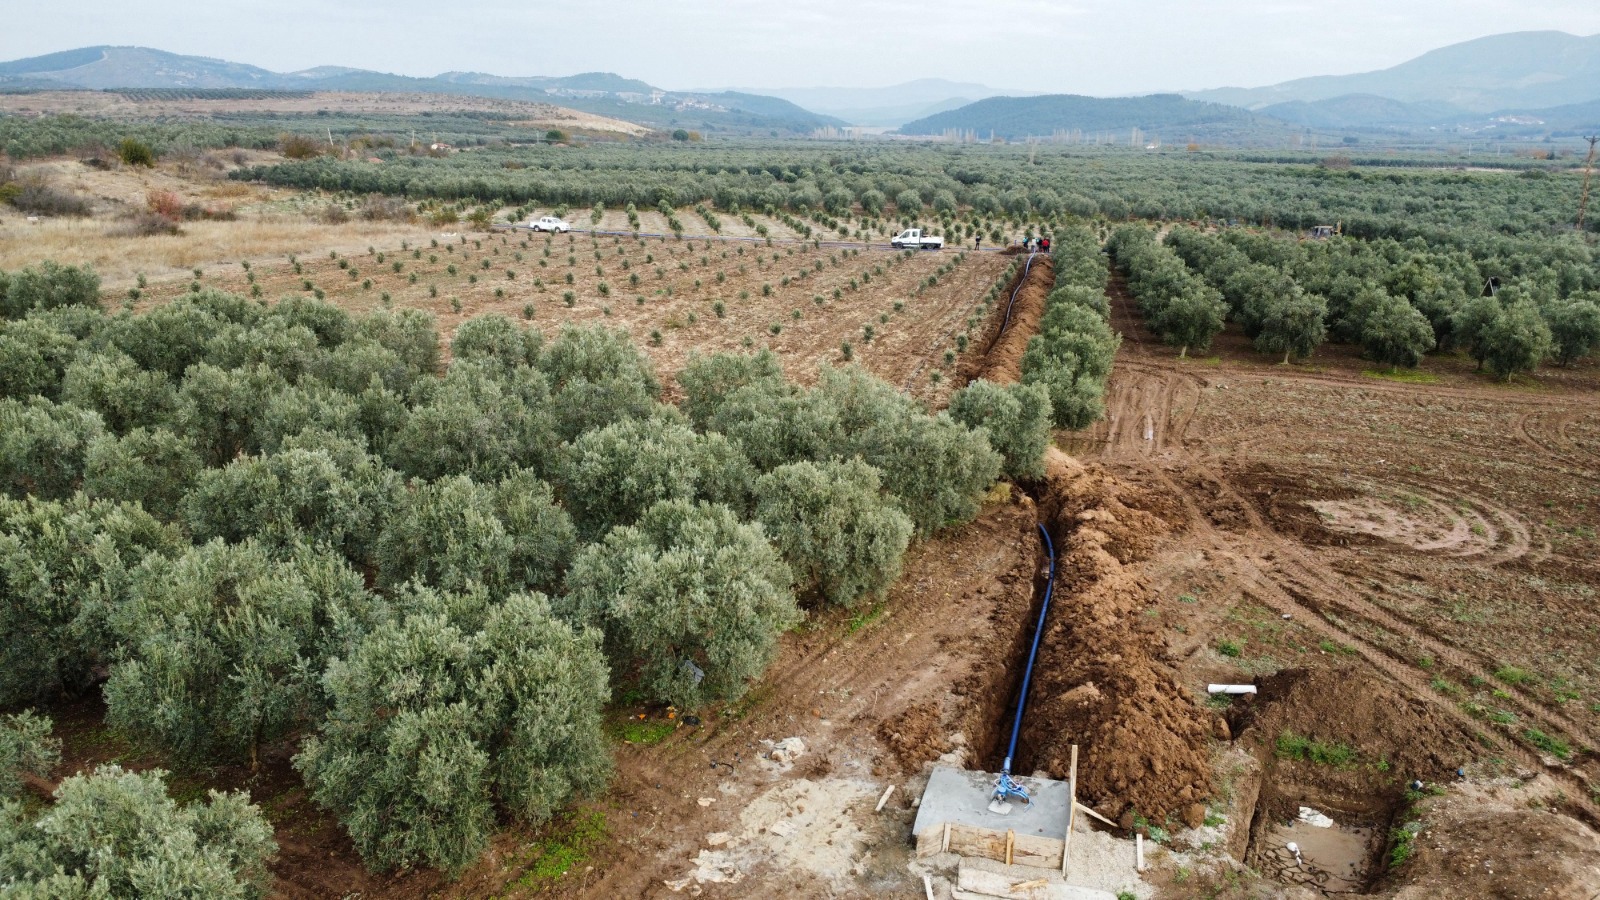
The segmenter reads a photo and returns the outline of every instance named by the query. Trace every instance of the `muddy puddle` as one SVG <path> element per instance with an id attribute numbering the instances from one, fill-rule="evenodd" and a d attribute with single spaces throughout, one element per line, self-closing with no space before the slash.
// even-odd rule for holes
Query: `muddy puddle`
<path id="1" fill-rule="evenodd" d="M 1286 824 L 1275 824 L 1266 831 L 1257 848 L 1259 862 L 1265 875 L 1284 883 L 1305 886 L 1329 896 L 1361 894 L 1367 885 L 1377 829 L 1337 824 L 1321 826 L 1301 821 Z"/>

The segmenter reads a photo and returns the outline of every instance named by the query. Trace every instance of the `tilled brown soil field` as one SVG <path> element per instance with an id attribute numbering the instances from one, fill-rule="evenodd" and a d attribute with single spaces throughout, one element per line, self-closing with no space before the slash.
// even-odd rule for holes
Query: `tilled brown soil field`
<path id="1" fill-rule="evenodd" d="M 965 381 L 954 375 L 983 349 L 980 302 L 1011 260 L 997 253 L 896 253 L 885 246 L 750 242 L 703 238 L 462 233 L 431 237 L 426 245 L 378 246 L 357 254 L 281 257 L 201 271 L 201 276 L 151 281 L 139 304 L 141 308 L 178 297 L 196 285 L 248 295 L 257 286 L 266 300 L 320 290 L 331 301 L 358 313 L 385 305 L 433 313 L 446 344 L 462 320 L 493 313 L 528 321 L 550 334 L 565 323 L 622 328 L 651 359 L 670 394 L 673 375 L 692 354 L 773 349 L 790 377 L 809 384 L 821 366 L 851 362 L 937 406 Z M 971 320 L 973 339 L 964 355 L 956 342 Z"/>
<path id="2" fill-rule="evenodd" d="M 1590 847 L 1600 799 L 1600 654 L 1596 535 L 1600 472 L 1588 452 L 1600 435 L 1592 366 L 1549 371 L 1511 386 L 1493 383 L 1459 359 L 1429 359 L 1425 383 L 1401 383 L 1376 374 L 1347 347 L 1325 347 L 1310 366 L 1273 366 L 1233 333 L 1220 338 L 1211 358 L 1181 360 L 1145 331 L 1132 300 L 1113 282 L 1113 320 L 1125 337 L 1110 386 L 1107 419 L 1065 445 L 1147 500 L 1171 530 L 1133 569 L 1149 590 L 1141 624 L 1161 635 L 1167 661 L 1197 704 L 1207 684 L 1264 681 L 1255 702 L 1218 703 L 1215 734 L 1236 737 L 1264 763 L 1251 837 L 1259 842 L 1266 823 L 1303 803 L 1377 821 L 1368 887 L 1409 896 L 1591 896 L 1600 873 L 1550 873 L 1514 892 L 1489 891 L 1488 868 L 1463 873 L 1448 893 L 1406 893 L 1412 869 L 1401 865 L 1385 876 L 1389 826 L 1399 827 L 1407 783 L 1547 784 L 1525 802 L 1563 813 L 1550 820 L 1558 832 Z M 1353 749 L 1356 761 L 1330 766 L 1294 761 L 1285 734 Z M 1542 852 L 1536 840 L 1507 831 L 1496 854 L 1508 866 L 1522 866 Z M 1468 850 L 1448 836 L 1416 843 L 1418 873 L 1440 867 L 1426 860 Z M 1171 896 L 1192 896 L 1193 886 L 1171 885 Z M 1246 860 L 1260 867 L 1262 847 L 1252 846 Z"/>

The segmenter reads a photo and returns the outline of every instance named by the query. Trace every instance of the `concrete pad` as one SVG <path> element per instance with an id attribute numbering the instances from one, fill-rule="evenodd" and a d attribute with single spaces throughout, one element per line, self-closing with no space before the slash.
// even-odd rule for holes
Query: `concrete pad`
<path id="1" fill-rule="evenodd" d="M 942 829 L 945 824 L 963 825 L 1001 833 L 1013 830 L 1019 838 L 1024 835 L 1061 841 L 1065 839 L 1070 803 L 1070 789 L 1066 782 L 1034 778 L 1014 778 L 1029 792 L 1032 802 L 1026 805 L 1014 799 L 1010 803 L 1010 813 L 1002 815 L 989 811 L 988 806 L 998 775 L 935 766 L 922 797 L 913 829 L 914 835 L 923 835 L 930 829 Z"/>

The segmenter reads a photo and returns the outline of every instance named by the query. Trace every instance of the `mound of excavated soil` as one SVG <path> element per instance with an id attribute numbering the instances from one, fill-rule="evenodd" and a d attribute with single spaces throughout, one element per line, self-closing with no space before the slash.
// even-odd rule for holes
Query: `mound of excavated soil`
<path id="1" fill-rule="evenodd" d="M 1071 744 L 1080 745 L 1079 796 L 1112 818 L 1134 811 L 1154 822 L 1195 818 L 1211 791 L 1208 739 L 1214 725 L 1186 693 L 1163 658 L 1164 644 L 1142 619 L 1150 600 L 1149 586 L 1127 566 L 1145 557 L 1168 524 L 1139 507 L 1138 490 L 1053 454 L 1042 508 L 1053 511 L 1050 521 L 1058 555 L 1055 598 L 1041 647 L 1023 733 L 1020 772 L 1043 770 L 1056 779 L 1068 776 Z"/>

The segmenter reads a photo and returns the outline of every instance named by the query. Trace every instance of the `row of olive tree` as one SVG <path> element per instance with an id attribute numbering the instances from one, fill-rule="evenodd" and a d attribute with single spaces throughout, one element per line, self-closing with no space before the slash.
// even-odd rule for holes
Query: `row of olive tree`
<path id="1" fill-rule="evenodd" d="M 1063 229 L 1054 234 L 1051 255 L 1055 277 L 1038 334 L 1030 340 L 1021 362 L 1023 385 L 1043 388 L 1048 398 L 1051 418 L 1056 427 L 1081 430 L 1103 417 L 1105 388 L 1121 338 L 1110 329 L 1106 286 L 1109 270 L 1094 232 L 1080 226 Z"/>
<path id="2" fill-rule="evenodd" d="M 1565 366 L 1589 354 L 1600 339 L 1600 295 L 1580 292 L 1564 296 L 1539 274 L 1523 276 L 1486 295 L 1481 265 L 1462 252 L 1443 252 L 1415 242 L 1335 240 L 1305 244 L 1261 233 L 1233 229 L 1219 236 L 1180 226 L 1169 233 L 1166 243 L 1225 295 L 1235 319 L 1263 352 L 1282 353 L 1286 360 L 1307 355 L 1327 336 L 1362 345 L 1370 358 L 1392 366 L 1415 366 L 1430 349 L 1465 350 L 1498 378 L 1531 371 L 1547 358 Z"/>
<path id="3" fill-rule="evenodd" d="M 537 822 L 606 776 L 600 717 L 614 677 L 652 699 L 689 706 L 737 697 L 766 667 L 805 597 L 850 606 L 889 588 L 911 536 L 970 519 L 1003 465 L 987 431 L 926 410 L 859 369 L 825 371 L 811 390 L 787 382 L 771 355 L 696 358 L 682 373 L 684 408 L 666 405 L 649 363 L 619 331 L 567 328 L 551 339 L 500 316 L 475 319 L 457 329 L 446 370 L 430 318 L 382 310 L 360 318 L 309 298 L 269 305 L 206 291 L 139 315 L 107 315 L 94 304 L 93 276 L 63 268 L 10 277 L 6 284 L 90 285 L 71 300 L 21 303 L 0 324 L 0 365 L 37 373 L 26 390 L 7 380 L 0 411 L 0 590 L 15 601 L 0 606 L 0 704 L 20 704 L 105 681 L 109 722 L 187 767 L 222 759 L 257 764 L 264 749 L 311 730 L 295 761 L 318 801 L 336 813 L 373 866 L 435 865 L 456 872 L 477 857 L 498 817 Z"/>
<path id="4" fill-rule="evenodd" d="M 1220 293 L 1191 271 L 1177 255 L 1161 244 L 1151 229 L 1141 225 L 1130 225 L 1115 229 L 1107 244 L 1117 265 L 1125 274 L 1130 289 L 1137 300 L 1149 326 L 1167 343 L 1180 348 L 1180 356 L 1186 356 L 1190 349 L 1205 353 L 1213 339 L 1224 327 L 1227 308 Z"/>

